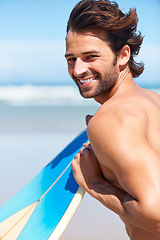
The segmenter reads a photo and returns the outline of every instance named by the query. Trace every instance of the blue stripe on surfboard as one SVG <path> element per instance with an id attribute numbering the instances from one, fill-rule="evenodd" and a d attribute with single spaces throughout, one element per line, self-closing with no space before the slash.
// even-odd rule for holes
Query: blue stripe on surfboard
<path id="1" fill-rule="evenodd" d="M 71 170 L 71 168 L 69 168 L 64 174 L 58 182 L 53 187 L 49 193 L 40 201 L 30 219 L 20 235 L 17 240 L 26 240 L 31 239 L 29 240 L 44 239 L 48 239 L 48 238 L 54 230 L 57 225 L 61 219 L 69 205 L 74 196 L 75 192 L 77 191 L 78 187 L 77 183 L 74 180 Z M 54 194 L 59 191 L 60 188 L 61 190 L 62 191 L 58 194 Z"/>
<path id="2" fill-rule="evenodd" d="M 88 141 L 87 135 L 86 131 L 83 132 L 67 146 L 58 156 L 54 159 L 28 184 L 19 192 L 5 204 L 0 208 L 0 222 L 17 212 L 27 206 L 38 200 L 52 184 L 57 178 L 60 174 L 72 160 L 74 156 L 79 150 L 82 146 L 83 143 Z M 47 195 L 49 194 L 48 192 Z"/>

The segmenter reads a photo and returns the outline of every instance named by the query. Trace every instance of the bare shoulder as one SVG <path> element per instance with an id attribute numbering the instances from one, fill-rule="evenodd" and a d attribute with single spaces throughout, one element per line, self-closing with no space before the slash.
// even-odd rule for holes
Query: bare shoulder
<path id="1" fill-rule="evenodd" d="M 112 171 L 115 175 L 121 187 L 127 192 L 133 196 L 137 199 L 145 197 L 147 200 L 148 190 L 144 193 L 143 189 L 146 182 L 151 184 L 148 188 L 150 191 L 155 192 L 155 189 L 153 187 L 159 177 L 159 164 L 158 157 L 153 150 L 150 145 L 147 138 L 146 133 L 149 119 L 147 113 L 140 104 L 136 106 L 132 101 L 128 103 L 122 102 L 116 106 L 116 103 L 103 106 L 94 116 L 89 123 L 88 128 L 88 136 L 94 151 L 100 163 L 104 166 Z M 140 188 L 136 189 L 139 183 Z M 149 173 L 146 175 L 142 173 Z"/>
<path id="2" fill-rule="evenodd" d="M 146 141 L 146 132 L 148 120 L 146 113 L 142 109 L 137 107 L 133 104 L 126 104 L 122 103 L 117 106 L 114 104 L 103 106 L 95 115 L 91 120 L 88 126 L 88 133 L 89 139 L 94 150 L 96 154 L 99 159 L 104 165 L 110 169 L 115 172 L 115 167 L 118 166 L 125 167 L 128 165 L 122 166 L 122 165 L 125 162 L 121 160 L 127 158 L 132 154 L 132 158 L 131 157 L 127 160 L 129 165 L 129 162 L 137 156 L 138 146 L 142 146 Z M 109 159 L 106 161 L 105 159 Z M 134 150 L 137 149 L 137 151 Z"/>
<path id="3" fill-rule="evenodd" d="M 148 117 L 146 113 L 143 108 L 137 105 L 132 102 L 120 102 L 122 103 L 117 103 L 105 104 L 99 109 L 90 122 L 89 126 L 88 127 L 88 134 L 90 135 L 94 134 L 98 135 L 101 134 L 101 137 L 106 131 L 107 137 L 112 136 L 112 138 L 114 134 L 124 134 L 125 132 L 132 131 L 145 131 L 145 129 L 147 125 Z"/>
<path id="4" fill-rule="evenodd" d="M 144 89 L 145 93 L 154 98 L 157 100 L 160 100 L 160 94 L 156 92 L 153 90 L 148 89 Z"/>

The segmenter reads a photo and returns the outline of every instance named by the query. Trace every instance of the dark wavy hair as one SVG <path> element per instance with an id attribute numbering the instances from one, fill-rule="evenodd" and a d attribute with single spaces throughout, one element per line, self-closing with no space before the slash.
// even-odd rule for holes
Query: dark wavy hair
<path id="1" fill-rule="evenodd" d="M 137 27 L 138 19 L 136 9 L 130 9 L 128 13 L 124 14 L 119 8 L 118 4 L 114 2 L 111 2 L 107 0 L 82 0 L 74 7 L 70 15 L 67 25 L 67 34 L 70 29 L 74 31 L 78 32 L 91 29 L 101 29 L 106 31 L 107 35 L 106 41 L 108 42 L 111 48 L 116 55 L 118 55 L 118 53 L 124 45 L 128 45 L 130 48 L 131 54 L 129 62 L 130 71 L 131 71 L 133 78 L 137 77 L 144 71 L 144 65 L 141 61 L 140 63 L 135 62 L 134 58 L 139 52 L 141 44 L 142 44 L 143 38 L 140 32 L 137 32 Z"/>

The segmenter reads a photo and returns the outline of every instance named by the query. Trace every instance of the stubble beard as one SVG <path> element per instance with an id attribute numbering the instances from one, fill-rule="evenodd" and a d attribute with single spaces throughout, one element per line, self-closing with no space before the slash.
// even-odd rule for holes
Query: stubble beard
<path id="1" fill-rule="evenodd" d="M 116 69 L 115 65 L 110 73 L 106 73 L 104 77 L 103 78 L 98 74 L 97 74 L 98 76 L 96 81 L 98 81 L 97 87 L 92 90 L 88 87 L 83 88 L 83 86 L 79 86 L 78 82 L 77 85 L 79 89 L 79 91 L 82 97 L 87 99 L 88 98 L 94 98 L 94 99 L 98 97 L 99 96 L 103 96 L 110 93 L 111 91 L 118 79 L 119 75 L 117 68 Z"/>

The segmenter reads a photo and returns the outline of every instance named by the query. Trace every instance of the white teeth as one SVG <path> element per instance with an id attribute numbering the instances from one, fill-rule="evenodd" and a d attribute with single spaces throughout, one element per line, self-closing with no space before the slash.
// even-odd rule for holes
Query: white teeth
<path id="1" fill-rule="evenodd" d="M 94 78 L 91 78 L 87 79 L 84 80 L 80 79 L 79 80 L 82 84 L 90 82 L 96 79 Z"/>

